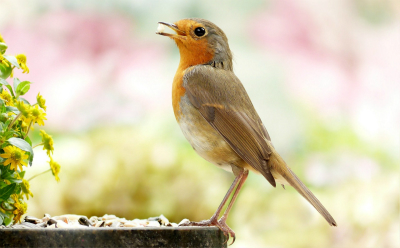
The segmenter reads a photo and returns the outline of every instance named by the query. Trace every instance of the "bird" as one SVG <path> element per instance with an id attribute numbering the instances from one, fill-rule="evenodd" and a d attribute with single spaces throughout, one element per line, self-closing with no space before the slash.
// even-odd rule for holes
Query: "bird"
<path id="1" fill-rule="evenodd" d="M 226 223 L 229 213 L 250 171 L 263 176 L 274 188 L 278 184 L 292 186 L 320 213 L 331 226 L 337 225 L 335 220 L 321 203 L 293 172 L 274 148 L 270 136 L 255 109 L 243 85 L 233 71 L 232 54 L 229 46 L 227 37 L 221 28 L 210 21 L 198 18 L 181 19 L 175 23 L 159 22 L 156 34 L 171 38 L 177 45 L 180 55 L 180 61 L 172 85 L 172 103 L 174 114 L 183 134 L 198 155 L 221 168 L 233 172 L 235 179 L 216 211 L 209 220 L 205 220 L 198 222 L 191 222 L 184 224 L 190 226 L 216 226 L 223 232 L 225 236 L 233 238 L 232 244 L 236 238 L 235 233 Z M 220 219 L 218 219 L 231 194 L 232 197 Z M 172 33 L 165 32 L 165 27 L 170 28 Z"/>

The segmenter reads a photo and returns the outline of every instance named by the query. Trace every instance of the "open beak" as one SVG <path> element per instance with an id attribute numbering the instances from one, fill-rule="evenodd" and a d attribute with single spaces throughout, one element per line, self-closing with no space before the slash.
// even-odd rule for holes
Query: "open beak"
<path id="1" fill-rule="evenodd" d="M 164 36 L 168 36 L 172 38 L 176 38 L 180 36 L 184 36 L 187 34 L 183 31 L 179 30 L 179 28 L 174 24 L 167 23 L 163 22 L 158 22 L 159 25 L 158 26 L 156 34 L 162 35 Z M 173 34 L 164 32 L 165 25 L 166 26 L 170 28 L 176 32 L 176 34 Z"/>

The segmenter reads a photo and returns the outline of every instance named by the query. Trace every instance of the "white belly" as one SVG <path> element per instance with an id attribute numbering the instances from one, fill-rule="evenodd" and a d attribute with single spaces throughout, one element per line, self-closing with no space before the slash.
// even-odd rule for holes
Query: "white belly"
<path id="1" fill-rule="evenodd" d="M 180 107 L 182 114 L 180 115 L 179 122 L 180 127 L 184 135 L 196 152 L 202 157 L 208 161 L 231 172 L 231 164 L 236 164 L 243 161 L 242 160 L 223 138 L 201 115 L 188 101 L 187 97 L 183 96 L 181 100 Z"/>

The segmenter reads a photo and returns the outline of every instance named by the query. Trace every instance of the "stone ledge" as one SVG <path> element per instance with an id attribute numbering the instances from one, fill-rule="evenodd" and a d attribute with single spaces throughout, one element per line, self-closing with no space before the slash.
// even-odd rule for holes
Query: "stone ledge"
<path id="1" fill-rule="evenodd" d="M 0 247 L 227 247 L 223 233 L 216 227 L 163 227 L 159 228 L 155 227 L 139 228 L 116 228 L 58 229 L 0 229 Z"/>

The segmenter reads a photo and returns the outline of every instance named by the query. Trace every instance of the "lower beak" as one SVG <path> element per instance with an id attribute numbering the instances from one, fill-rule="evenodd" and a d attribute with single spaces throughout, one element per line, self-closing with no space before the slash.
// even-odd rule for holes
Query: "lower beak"
<path id="1" fill-rule="evenodd" d="M 174 24 L 167 23 L 163 22 L 158 22 L 159 25 L 158 26 L 156 34 L 162 35 L 164 36 L 168 36 L 174 38 L 172 37 L 183 36 L 187 34 L 183 31 L 179 30 L 179 28 Z M 166 26 L 170 28 L 176 32 L 176 34 L 166 33 L 164 31 L 164 27 Z"/>

